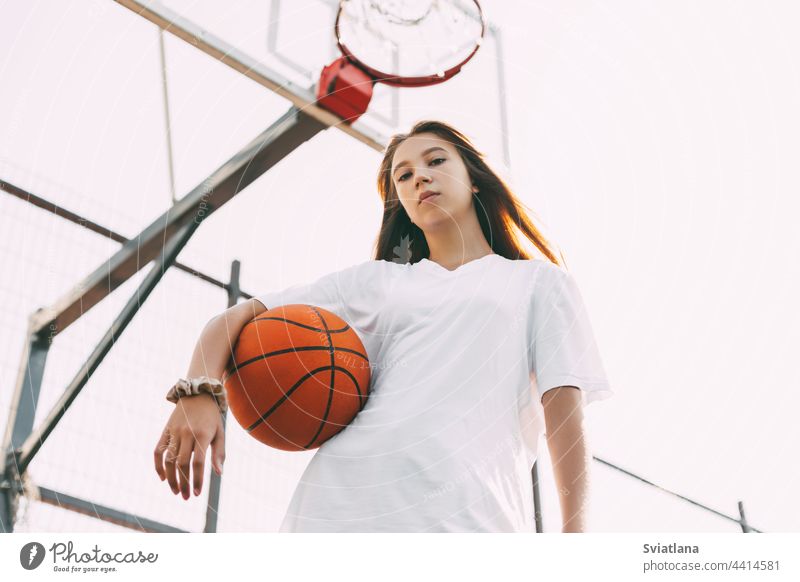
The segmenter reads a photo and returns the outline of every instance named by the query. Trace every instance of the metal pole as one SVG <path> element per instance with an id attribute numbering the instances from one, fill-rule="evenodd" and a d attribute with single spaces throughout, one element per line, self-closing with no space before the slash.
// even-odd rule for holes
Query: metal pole
<path id="1" fill-rule="evenodd" d="M 65 208 L 38 196 L 31 192 L 5 181 L 0 178 L 0 191 L 7 193 L 24 202 L 41 209 L 54 215 L 109 239 L 124 244 L 131 240 L 107 227 L 98 224 Z M 195 277 L 225 290 L 226 284 L 194 268 L 175 260 L 173 267 Z M 252 296 L 242 290 L 241 295 L 249 300 Z"/>
<path id="2" fill-rule="evenodd" d="M 222 478 L 215 471 L 211 470 L 210 474 L 209 493 L 206 515 L 206 520 L 204 528 L 204 533 L 213 533 L 217 531 L 217 526 L 219 511 L 219 502 Z M 240 296 L 240 261 L 234 260 L 231 265 L 231 270 L 230 281 L 228 287 L 228 299 L 227 304 L 228 308 L 233 307 L 237 302 Z M 222 416 L 223 430 L 225 432 L 228 419 L 227 412 Z"/>
<path id="3" fill-rule="evenodd" d="M 91 517 L 129 529 L 151 533 L 188 533 L 181 529 L 130 513 L 65 494 L 61 492 L 45 488 L 38 488 L 40 502 Z"/>
<path id="4" fill-rule="evenodd" d="M 738 501 L 738 506 L 740 517 L 740 525 L 743 533 L 751 533 L 751 529 L 747 523 L 747 522 L 742 501 Z"/>
<path id="5" fill-rule="evenodd" d="M 22 491 L 20 476 L 14 457 L 14 451 L 21 446 L 32 430 L 46 361 L 51 341 L 49 335 L 36 330 L 36 324 L 33 315 L 29 318 L 27 335 L 15 388 L 11 401 L 9 417 L 2 444 L 2 473 L 0 477 L 0 531 L 7 533 L 13 532 L 17 498 Z"/>
<path id="6" fill-rule="evenodd" d="M 497 51 L 497 79 L 498 95 L 500 102 L 500 117 L 502 137 L 503 153 L 504 161 L 507 167 L 511 167 L 511 159 L 509 141 L 509 134 L 507 104 L 507 92 L 505 76 L 505 62 L 503 52 L 503 46 L 502 37 L 499 29 L 494 29 L 493 32 L 495 39 Z"/>
<path id="7" fill-rule="evenodd" d="M 159 47 L 162 78 L 162 90 L 164 109 L 166 140 L 167 157 L 171 202 L 173 205 L 177 202 L 175 191 L 174 168 L 172 151 L 173 151 L 171 132 L 171 124 L 169 103 L 165 51 L 163 33 L 163 29 L 158 28 Z"/>
<path id="8" fill-rule="evenodd" d="M 531 470 L 533 487 L 534 509 L 535 524 L 537 533 L 543 533 L 541 502 L 540 489 L 538 477 L 538 471 L 537 467 L 538 461 L 535 461 Z"/>

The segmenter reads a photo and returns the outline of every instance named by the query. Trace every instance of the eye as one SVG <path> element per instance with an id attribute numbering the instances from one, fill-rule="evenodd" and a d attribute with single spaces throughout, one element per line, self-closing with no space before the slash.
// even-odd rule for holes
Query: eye
<path id="1" fill-rule="evenodd" d="M 427 164 L 430 166 L 437 166 L 447 161 L 447 158 L 434 158 Z M 411 172 L 407 172 L 401 175 L 397 180 L 399 182 L 405 182 L 407 178 L 411 175 Z"/>

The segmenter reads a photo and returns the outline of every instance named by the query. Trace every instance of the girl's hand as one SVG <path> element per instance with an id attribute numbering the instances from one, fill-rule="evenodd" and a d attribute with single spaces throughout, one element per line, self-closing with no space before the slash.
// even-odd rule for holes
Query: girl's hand
<path id="1" fill-rule="evenodd" d="M 190 480 L 195 496 L 199 495 L 202 489 L 206 452 L 210 443 L 212 456 L 212 467 L 220 476 L 225 458 L 225 435 L 221 416 L 218 406 L 211 395 L 205 393 L 179 398 L 156 446 L 154 453 L 155 468 L 160 480 L 167 480 L 173 493 L 176 494 L 180 491 L 184 499 L 190 499 Z"/>

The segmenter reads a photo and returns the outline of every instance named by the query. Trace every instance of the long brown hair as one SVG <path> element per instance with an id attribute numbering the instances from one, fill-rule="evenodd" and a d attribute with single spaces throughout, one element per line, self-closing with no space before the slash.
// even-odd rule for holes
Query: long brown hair
<path id="1" fill-rule="evenodd" d="M 542 252 L 545 257 L 556 265 L 565 266 L 566 262 L 560 250 L 561 262 L 557 259 L 551 245 L 536 227 L 526 212 L 528 208 L 520 202 L 507 185 L 486 163 L 484 154 L 479 151 L 466 136 L 451 126 L 441 121 L 426 120 L 416 123 L 408 133 L 393 135 L 384 153 L 377 179 L 378 189 L 384 204 L 383 220 L 375 246 L 374 260 L 397 261 L 396 246 L 407 255 L 410 263 L 415 263 L 424 258 L 428 258 L 430 251 L 422 229 L 412 223 L 408 215 L 400 202 L 391 177 L 391 166 L 396 149 L 409 137 L 422 133 L 432 133 L 452 144 L 459 153 L 478 192 L 473 194 L 473 202 L 481 229 L 487 241 L 495 253 L 511 260 L 526 260 L 532 258 L 521 244 L 518 235 L 513 231 L 514 226 Z"/>

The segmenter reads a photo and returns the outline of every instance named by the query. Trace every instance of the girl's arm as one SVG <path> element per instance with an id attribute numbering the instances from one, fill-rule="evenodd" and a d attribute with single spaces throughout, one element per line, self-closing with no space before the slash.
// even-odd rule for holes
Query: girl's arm
<path id="1" fill-rule="evenodd" d="M 180 493 L 184 499 L 189 499 L 191 490 L 198 496 L 202 490 L 206 452 L 210 445 L 212 453 L 211 462 L 217 473 L 221 474 L 225 456 L 225 436 L 222 417 L 212 396 L 204 393 L 179 399 L 159 439 L 154 452 L 155 469 L 161 481 L 167 480 L 174 495 Z M 251 299 L 230 308 L 210 320 L 205 326 L 195 347 L 187 375 L 190 379 L 200 376 L 223 380 L 223 375 L 232 363 L 232 348 L 241 330 L 248 321 L 266 309 L 258 300 Z"/>
<path id="2" fill-rule="evenodd" d="M 580 389 L 570 386 L 560 386 L 546 391 L 542 398 L 545 420 L 548 446 L 553 466 L 554 476 L 559 495 L 563 524 L 562 533 L 577 533 L 586 531 L 586 512 L 588 508 L 590 457 L 585 436 Z"/>
<path id="3" fill-rule="evenodd" d="M 254 298 L 233 306 L 210 320 L 204 329 L 195 347 L 187 373 L 188 379 L 203 376 L 215 379 L 223 380 L 232 363 L 232 348 L 242 329 L 247 322 L 266 310 L 262 304 Z"/>

